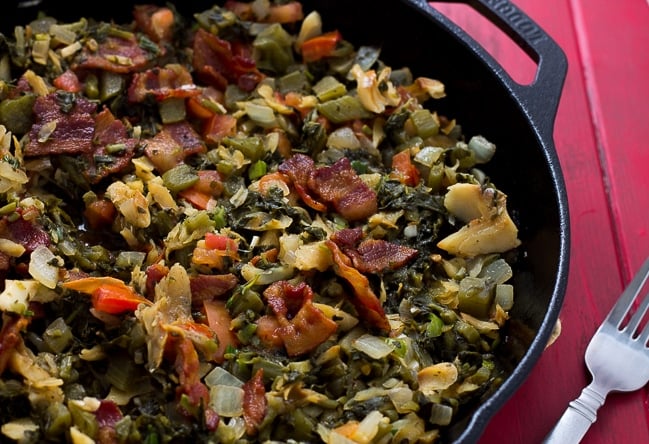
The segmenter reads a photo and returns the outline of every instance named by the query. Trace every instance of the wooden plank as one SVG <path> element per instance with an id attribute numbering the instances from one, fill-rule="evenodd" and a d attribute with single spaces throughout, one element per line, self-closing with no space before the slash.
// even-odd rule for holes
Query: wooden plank
<path id="1" fill-rule="evenodd" d="M 588 90 L 599 149 L 609 182 L 609 197 L 612 210 L 613 222 L 618 229 L 618 238 L 622 257 L 626 259 L 623 270 L 626 281 L 649 254 L 649 221 L 641 215 L 649 206 L 649 176 L 646 171 L 649 164 L 649 127 L 646 120 L 649 113 L 649 6 L 645 0 L 629 0 L 617 2 L 613 8 L 609 2 L 603 0 L 573 1 L 576 35 L 582 49 L 584 63 L 584 77 Z"/>
<path id="2" fill-rule="evenodd" d="M 633 114 L 632 108 L 619 109 L 625 95 L 608 88 L 618 70 L 600 66 L 619 63 L 628 68 L 630 52 L 647 55 L 649 39 L 613 56 L 599 55 L 601 40 L 608 40 L 606 47 L 610 49 L 620 41 L 617 35 L 630 32 L 619 15 L 627 20 L 634 14 L 625 7 L 622 12 L 602 1 L 578 0 L 539 2 L 532 0 L 516 0 L 516 4 L 553 37 L 565 51 L 570 65 L 555 127 L 555 142 L 564 172 L 568 192 L 572 227 L 571 271 L 565 303 L 561 315 L 564 330 L 558 341 L 546 351 L 527 381 L 490 423 L 482 439 L 483 444 L 508 442 L 517 443 L 540 442 L 570 402 L 590 380 L 584 365 L 583 353 L 590 338 L 629 277 L 627 263 L 639 263 L 637 250 L 623 230 L 628 230 L 637 237 L 646 236 L 641 226 L 642 221 L 630 211 L 631 207 L 627 200 L 649 199 L 649 193 L 643 190 L 644 196 L 625 198 L 618 196 L 638 179 L 637 172 L 646 164 L 645 153 L 625 153 L 623 160 L 610 158 L 620 156 L 609 136 L 607 115 L 612 111 Z M 639 392 L 631 395 L 611 397 L 597 422 L 586 437 L 584 443 L 649 442 L 643 394 Z M 472 34 L 503 66 L 517 80 L 529 79 L 529 61 L 521 60 L 521 54 L 490 25 L 451 5 L 434 5 Z M 627 140 L 639 132 L 627 119 L 624 127 Z M 612 26 L 602 26 L 601 20 L 612 14 L 616 16 Z M 635 1 L 635 10 L 647 6 L 641 1 Z M 622 139 L 616 130 L 613 134 L 617 141 Z M 642 66 L 640 73 L 647 73 L 649 69 Z M 616 88 L 631 90 L 617 83 Z M 645 29 L 649 22 L 642 17 Z M 598 39 L 590 35 L 599 31 Z M 635 28 L 631 33 L 642 34 Z M 625 79 L 635 76 L 627 73 Z"/>

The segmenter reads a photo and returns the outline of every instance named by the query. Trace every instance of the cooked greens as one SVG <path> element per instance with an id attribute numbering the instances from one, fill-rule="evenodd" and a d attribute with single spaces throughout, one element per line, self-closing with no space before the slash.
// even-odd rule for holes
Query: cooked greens
<path id="1" fill-rule="evenodd" d="M 413 75 L 407 67 L 390 67 L 375 46 L 346 41 L 340 31 L 327 28 L 316 11 L 303 11 L 301 3 L 257 1 L 250 3 L 231 1 L 184 18 L 171 6 L 135 5 L 132 23 L 108 23 L 85 17 L 68 24 L 44 15 L 4 36 L 0 61 L 0 311 L 0 419 L 2 436 L 18 442 L 266 442 L 443 442 L 445 430 L 491 394 L 507 374 L 493 354 L 504 338 L 503 327 L 515 302 L 510 264 L 520 243 L 503 194 L 478 167 L 492 160 L 496 146 L 481 135 L 464 135 L 458 122 L 435 111 L 435 101 L 445 97 L 443 82 Z"/>

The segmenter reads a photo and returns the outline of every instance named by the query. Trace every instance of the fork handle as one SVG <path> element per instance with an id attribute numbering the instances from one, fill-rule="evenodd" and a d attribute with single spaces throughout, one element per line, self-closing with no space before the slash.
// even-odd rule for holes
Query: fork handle
<path id="1" fill-rule="evenodd" d="M 585 387 L 578 398 L 570 402 L 568 407 L 553 429 L 542 442 L 545 444 L 574 444 L 580 442 L 590 427 L 597 418 L 597 411 L 603 404 L 606 397 L 606 393 L 602 393 L 592 382 L 589 386 Z"/>

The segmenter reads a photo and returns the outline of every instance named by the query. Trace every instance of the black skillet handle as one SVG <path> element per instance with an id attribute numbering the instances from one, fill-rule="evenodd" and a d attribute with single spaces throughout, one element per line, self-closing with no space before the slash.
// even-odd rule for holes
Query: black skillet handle
<path id="1" fill-rule="evenodd" d="M 493 60 L 488 61 L 493 65 L 501 79 L 519 100 L 528 116 L 544 140 L 552 141 L 554 122 L 568 66 L 564 52 L 551 37 L 515 5 L 508 0 L 442 0 L 447 2 L 464 3 L 469 5 L 499 28 L 524 50 L 537 64 L 537 71 L 534 81 L 528 85 L 522 85 L 516 82 Z M 423 2 L 427 0 L 416 0 Z"/>

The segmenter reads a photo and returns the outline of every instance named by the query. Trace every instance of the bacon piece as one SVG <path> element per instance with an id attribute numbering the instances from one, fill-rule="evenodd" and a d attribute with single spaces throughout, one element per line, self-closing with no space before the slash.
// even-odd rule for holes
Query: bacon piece
<path id="1" fill-rule="evenodd" d="M 236 134 L 237 119 L 231 115 L 227 114 L 213 114 L 205 123 L 203 129 L 203 134 L 206 140 L 212 144 L 217 145 L 227 136 L 232 136 Z"/>
<path id="2" fill-rule="evenodd" d="M 197 274 L 199 275 L 190 276 L 190 285 L 193 304 L 199 304 L 206 300 L 210 300 L 228 294 L 229 291 L 236 287 L 238 280 L 235 274 L 229 273 L 227 274 L 217 275 Z"/>
<path id="3" fill-rule="evenodd" d="M 176 123 L 165 125 L 161 131 L 152 138 L 148 139 L 145 151 L 146 155 L 160 172 L 164 172 L 172 168 L 180 163 L 187 157 L 193 154 L 206 152 L 206 147 L 204 143 L 188 122 L 183 121 Z"/>
<path id="4" fill-rule="evenodd" d="M 193 45 L 193 68 L 201 80 L 221 90 L 225 90 L 228 83 L 233 83 L 248 92 L 254 89 L 264 76 L 257 68 L 248 48 L 240 44 L 234 44 L 219 38 L 201 28 L 195 34 Z"/>
<path id="5" fill-rule="evenodd" d="M 186 320 L 177 319 L 177 315 L 173 322 L 162 326 L 169 334 L 182 337 L 190 340 L 197 352 L 199 352 L 206 361 L 217 361 L 219 358 L 218 354 L 219 344 L 219 338 L 216 332 L 209 326 L 203 323 L 188 319 Z"/>
<path id="6" fill-rule="evenodd" d="M 3 373 L 13 351 L 22 341 L 21 331 L 25 329 L 30 324 L 30 319 L 23 316 L 8 314 L 2 314 L 2 328 L 0 331 L 0 375 Z"/>
<path id="7" fill-rule="evenodd" d="M 332 320 L 326 317 L 323 312 L 312 304 L 313 290 L 304 282 L 294 285 L 286 281 L 277 281 L 265 289 L 264 295 L 269 306 L 277 319 L 279 327 L 275 331 L 275 335 L 280 337 L 289 356 L 297 356 L 311 351 L 324 342 L 337 330 L 337 324 Z"/>
<path id="8" fill-rule="evenodd" d="M 316 210 L 322 212 L 327 211 L 327 207 L 324 203 L 320 202 L 310 194 L 309 183 L 316 169 L 315 164 L 312 158 L 303 154 L 296 154 L 279 165 L 278 170 L 279 172 L 288 176 L 296 190 L 306 205 Z"/>
<path id="9" fill-rule="evenodd" d="M 8 271 L 10 269 L 11 261 L 11 257 L 7 254 L 3 252 L 0 251 L 0 273 Z M 3 274 L 0 274 L 0 280 L 2 280 L 4 276 Z"/>
<path id="10" fill-rule="evenodd" d="M 98 423 L 99 427 L 112 427 L 123 418 L 123 414 L 115 402 L 110 400 L 101 400 L 100 403 L 99 408 L 94 412 Z"/>
<path id="11" fill-rule="evenodd" d="M 361 179 L 352 168 L 348 158 L 344 157 L 330 166 L 318 168 L 309 180 L 309 188 L 313 191 L 323 200 L 332 204 L 336 211 L 346 219 L 352 221 L 361 220 L 377 212 L 378 205 L 376 193 L 367 185 Z"/>
<path id="12" fill-rule="evenodd" d="M 34 122 L 29 134 L 29 141 L 24 150 L 24 156 L 29 157 L 56 154 L 66 154 L 89 153 L 93 150 L 92 142 L 95 121 L 92 114 L 96 111 L 96 105 L 85 98 L 77 97 L 75 102 L 69 111 L 63 111 L 61 101 L 62 96 L 56 93 L 52 93 L 45 96 L 41 96 L 36 99 L 33 106 Z"/>
<path id="13" fill-rule="evenodd" d="M 278 168 L 279 172 L 288 176 L 299 195 L 308 206 L 318 211 L 325 212 L 329 203 L 342 216 L 350 221 L 361 220 L 376 212 L 378 207 L 376 193 L 364 183 L 352 168 L 348 158 L 343 157 L 331 166 L 316 168 L 313 159 L 303 154 L 296 154 L 282 163 Z"/>
<path id="14" fill-rule="evenodd" d="M 355 249 L 358 243 L 362 240 L 363 234 L 362 227 L 358 227 L 354 228 L 343 229 L 338 231 L 332 234 L 331 239 L 333 241 L 346 253 L 346 250 L 351 249 Z"/>
<path id="15" fill-rule="evenodd" d="M 86 160 L 87 168 L 84 172 L 90 183 L 96 184 L 109 175 L 120 171 L 129 165 L 138 143 L 137 139 L 129 138 L 124 123 L 120 120 L 116 119 L 112 113 L 108 108 L 104 108 L 97 116 L 95 120 L 95 130 L 93 140 L 95 148 L 93 153 L 85 156 Z M 110 156 L 113 162 L 107 163 L 98 163 L 94 160 L 99 156 Z M 113 153 L 109 153 L 106 148 L 110 145 L 121 145 L 121 149 L 117 152 Z"/>
<path id="16" fill-rule="evenodd" d="M 164 130 L 168 132 L 174 140 L 182 146 L 186 155 L 206 152 L 206 148 L 201 138 L 188 122 L 180 122 L 178 123 L 170 124 L 165 126 Z"/>
<path id="17" fill-rule="evenodd" d="M 105 108 L 95 117 L 95 125 L 94 144 L 101 146 L 120 143 L 127 143 L 134 146 L 135 142 L 135 139 L 129 139 L 126 128 L 122 121 L 116 119 L 109 108 Z"/>
<path id="18" fill-rule="evenodd" d="M 45 231 L 33 221 L 27 221 L 21 217 L 13 221 L 8 223 L 9 234 L 11 239 L 25 248 L 25 253 L 29 254 L 42 245 L 48 247 L 51 242 L 50 237 L 46 231 Z"/>
<path id="19" fill-rule="evenodd" d="M 369 239 L 362 242 L 357 249 L 359 256 L 358 264 L 355 260 L 354 263 L 355 267 L 360 271 L 364 273 L 377 273 L 388 270 L 395 270 L 402 267 L 417 256 L 418 250 L 401 245 L 377 239 Z"/>
<path id="20" fill-rule="evenodd" d="M 158 102 L 168 98 L 186 98 L 200 95 L 201 91 L 193 82 L 193 79 L 189 71 L 183 66 L 179 64 L 169 64 L 162 68 L 158 67 L 139 73 L 134 74 L 128 90 L 128 98 L 130 102 L 138 103 L 143 101 L 149 96 L 153 96 Z"/>
<path id="21" fill-rule="evenodd" d="M 265 396 L 265 388 L 263 382 L 263 368 L 259 368 L 250 380 L 243 384 L 242 388 L 244 392 L 243 399 L 243 416 L 246 427 L 246 433 L 250 436 L 254 435 L 265 416 L 267 411 L 267 402 Z"/>
<path id="22" fill-rule="evenodd" d="M 378 328 L 383 331 L 389 332 L 391 328 L 388 320 L 380 301 L 370 287 L 368 279 L 356 269 L 352 267 L 352 262 L 350 258 L 343 253 L 335 242 L 328 239 L 325 243 L 332 253 L 332 258 L 334 262 L 334 272 L 349 283 L 352 287 L 355 296 L 352 301 L 360 315 L 371 325 Z"/>
<path id="23" fill-rule="evenodd" d="M 147 68 L 149 64 L 151 54 L 141 47 L 135 37 L 123 38 L 108 36 L 105 40 L 100 43 L 96 51 L 91 50 L 88 45 L 84 46 L 80 60 L 73 68 L 73 70 L 84 69 L 98 69 L 123 74 L 141 71 Z M 163 49 L 159 46 L 159 52 L 162 53 Z"/>
<path id="24" fill-rule="evenodd" d="M 331 240 L 336 243 L 347 256 L 351 258 L 353 265 L 357 270 L 363 273 L 379 273 L 388 270 L 395 270 L 403 266 L 418 255 L 418 250 L 401 245 L 378 239 L 369 239 L 361 241 L 362 237 L 362 229 L 359 227 L 352 229 L 344 229 L 337 232 L 332 235 Z"/>
<path id="25" fill-rule="evenodd" d="M 255 333 L 259 338 L 265 347 L 280 349 L 283 347 L 283 340 L 279 333 L 281 330 L 281 325 L 275 316 L 271 315 L 264 315 L 259 318 L 256 323 L 257 327 Z"/>
<path id="26" fill-rule="evenodd" d="M 175 370 L 179 377 L 179 385 L 177 389 L 177 395 L 186 395 L 190 405 L 195 408 L 195 412 L 186 411 L 181 406 L 181 411 L 188 416 L 195 415 L 202 410 L 206 424 L 210 424 L 215 429 L 218 424 L 218 415 L 208 406 L 209 402 L 209 390 L 202 382 L 200 376 L 200 363 L 198 355 L 194 345 L 191 340 L 185 337 L 180 337 L 175 341 L 176 349 Z"/>
<path id="27" fill-rule="evenodd" d="M 146 293 L 150 298 L 153 298 L 155 291 L 155 287 L 164 277 L 168 275 L 169 269 L 167 266 L 160 263 L 155 263 L 149 266 L 148 266 L 145 272 L 146 277 L 146 281 L 145 285 Z"/>

